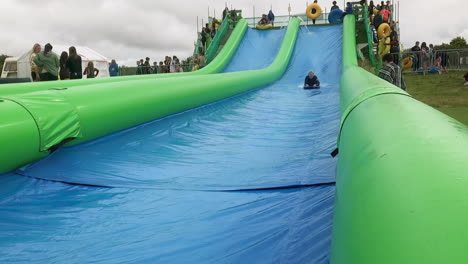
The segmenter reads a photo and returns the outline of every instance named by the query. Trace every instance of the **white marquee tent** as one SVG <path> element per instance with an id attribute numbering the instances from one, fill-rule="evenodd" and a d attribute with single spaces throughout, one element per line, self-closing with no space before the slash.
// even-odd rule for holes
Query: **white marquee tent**
<path id="1" fill-rule="evenodd" d="M 109 77 L 109 59 L 95 51 L 87 47 L 81 46 L 75 46 L 78 54 L 82 59 L 82 64 L 83 72 L 89 61 L 93 61 L 94 67 L 99 69 L 99 74 L 96 78 Z M 17 65 L 17 78 L 31 78 L 31 73 L 30 62 L 29 60 L 32 50 L 30 50 L 18 58 Z M 71 45 L 53 45 L 52 51 L 60 57 L 60 54 L 65 50 L 68 54 L 68 50 Z M 86 78 L 85 74 L 82 78 Z"/>

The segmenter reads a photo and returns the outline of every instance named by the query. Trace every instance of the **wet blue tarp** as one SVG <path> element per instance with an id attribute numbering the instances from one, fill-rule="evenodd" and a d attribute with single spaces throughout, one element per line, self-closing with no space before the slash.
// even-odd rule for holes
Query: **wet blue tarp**
<path id="1" fill-rule="evenodd" d="M 273 61 L 282 43 L 286 28 L 274 30 L 260 30 L 248 28 L 236 52 L 229 63 L 223 71 L 224 72 L 235 72 L 240 71 L 261 69 L 270 65 Z"/>
<path id="2" fill-rule="evenodd" d="M 211 192 L 127 189 L 123 188 L 101 188 L 77 186 L 6 175 L 0 179 L 1 190 L 0 195 L 0 263 L 324 263 L 328 253 L 334 198 L 334 186 L 277 191 L 249 192 Z"/>
<path id="3" fill-rule="evenodd" d="M 339 125 L 339 85 L 341 54 L 341 25 L 328 27 L 301 28 L 292 62 L 284 76 L 272 85 L 226 100 L 187 112 L 145 124 L 80 145 L 61 149 L 43 160 L 0 178 L 0 263 L 26 263 L 81 263 L 85 262 L 120 263 L 327 263 L 330 243 L 334 197 L 334 184 L 336 160 L 329 155 L 335 148 Z M 320 91 L 302 90 L 303 79 L 309 70 L 314 70 L 322 83 Z M 79 184 L 107 186 L 116 188 L 84 186 Z"/>

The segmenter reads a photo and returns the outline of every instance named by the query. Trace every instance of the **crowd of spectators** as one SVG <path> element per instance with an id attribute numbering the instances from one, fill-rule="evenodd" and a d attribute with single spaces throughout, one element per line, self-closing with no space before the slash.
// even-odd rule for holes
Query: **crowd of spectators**
<path id="1" fill-rule="evenodd" d="M 29 59 L 31 71 L 31 76 L 33 81 L 44 81 L 76 79 L 81 79 L 85 75 L 89 78 L 94 78 L 98 76 L 99 70 L 94 67 L 93 62 L 90 61 L 83 72 L 81 57 L 78 55 L 75 47 L 71 46 L 68 52 L 64 51 L 61 53 L 60 58 L 53 52 L 52 53 L 53 47 L 50 43 L 45 44 L 43 52 L 41 45 L 36 43 L 34 45 Z"/>
<path id="2" fill-rule="evenodd" d="M 164 61 L 160 61 L 159 63 L 156 61 L 151 64 L 149 56 L 144 60 L 142 59 L 136 62 L 137 66 L 136 71 L 136 75 L 157 74 L 185 72 L 195 71 L 205 66 L 204 58 L 203 54 L 196 54 L 192 57 L 188 58 L 185 60 L 180 61 L 178 57 L 174 55 L 173 57 L 167 56 L 165 57 Z"/>
<path id="3" fill-rule="evenodd" d="M 378 43 L 381 41 L 383 42 L 383 47 L 390 46 L 389 52 L 393 55 L 393 59 L 394 63 L 399 64 L 400 41 L 398 32 L 397 27 L 397 22 L 391 19 L 392 11 L 393 8 L 390 1 L 381 1 L 380 4 L 375 5 L 371 0 L 367 6 L 367 14 L 369 21 L 372 30 L 374 43 Z M 390 28 L 390 35 L 384 38 L 383 40 L 379 40 L 377 32 L 379 28 L 383 23 L 389 24 Z M 365 0 L 360 2 L 366 4 Z"/>
<path id="4" fill-rule="evenodd" d="M 426 42 L 422 42 L 420 46 L 420 41 L 416 41 L 415 45 L 410 49 L 412 56 L 413 63 L 412 66 L 413 71 L 419 71 L 422 67 L 422 73 L 425 74 L 427 73 L 429 68 L 433 68 L 436 67 L 438 72 L 440 73 L 444 72 L 448 73 L 447 67 L 449 56 L 446 51 L 439 51 L 435 50 L 433 44 L 429 44 L 429 46 L 427 46 Z"/>

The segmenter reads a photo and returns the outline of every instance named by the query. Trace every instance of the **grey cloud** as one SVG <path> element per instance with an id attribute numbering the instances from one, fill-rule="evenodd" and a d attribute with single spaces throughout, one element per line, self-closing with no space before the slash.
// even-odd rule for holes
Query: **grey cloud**
<path id="1" fill-rule="evenodd" d="M 226 1 L 212 0 L 186 1 L 180 0 L 140 0 L 136 1 L 122 0 L 48 0 L 44 1 L 32 0 L 3 0 L 1 21 L 0 52 L 18 56 L 37 42 L 43 44 L 50 43 L 88 46 L 108 57 L 132 65 L 138 59 L 148 56 L 155 60 L 162 60 L 165 55 L 176 55 L 182 58 L 192 55 L 196 34 L 196 16 L 206 21 L 209 6 L 211 16 L 216 9 L 217 18 L 221 16 Z M 424 40 L 439 43 L 467 31 L 466 21 L 463 8 L 453 8 L 464 6 L 464 0 L 445 0 L 443 5 L 436 6 L 435 0 L 401 0 L 401 30 L 402 40 L 405 45 L 412 45 L 415 40 Z M 238 0 L 226 3 L 230 6 L 243 10 L 244 17 L 251 17 L 254 4 L 256 16 L 268 11 L 271 4 L 276 15 L 287 15 L 288 2 L 277 0 L 258 0 L 254 1 Z M 291 1 L 292 14 L 304 12 L 306 1 L 297 2 Z M 332 1 L 318 0 L 323 8 L 329 9 Z M 338 0 L 339 6 L 344 5 Z"/>

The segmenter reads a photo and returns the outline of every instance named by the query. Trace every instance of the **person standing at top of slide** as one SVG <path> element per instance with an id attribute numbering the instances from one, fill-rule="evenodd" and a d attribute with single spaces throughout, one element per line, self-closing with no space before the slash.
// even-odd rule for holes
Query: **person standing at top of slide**
<path id="1" fill-rule="evenodd" d="M 273 25 L 271 26 L 274 26 L 275 15 L 274 14 L 271 9 L 268 14 L 268 18 L 269 22 Z"/>
<path id="2" fill-rule="evenodd" d="M 314 14 L 318 11 L 314 9 L 312 9 L 311 13 L 312 11 L 312 14 Z M 316 19 L 312 19 L 313 24 L 317 23 L 316 22 Z M 318 4 L 318 1 L 316 0 L 314 0 L 313 4 L 314 2 L 314 4 Z"/>
<path id="3" fill-rule="evenodd" d="M 331 11 L 336 10 L 334 9 L 339 9 L 339 6 L 338 6 L 336 1 L 334 1 L 332 2 L 333 6 L 331 7 Z"/>

